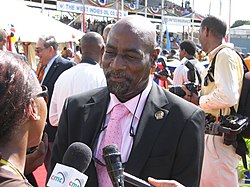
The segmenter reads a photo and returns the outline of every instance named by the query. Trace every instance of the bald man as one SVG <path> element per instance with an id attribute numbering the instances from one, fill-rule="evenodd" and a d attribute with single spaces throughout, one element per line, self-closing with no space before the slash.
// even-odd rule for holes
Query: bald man
<path id="1" fill-rule="evenodd" d="M 7 40 L 7 34 L 5 30 L 0 28 L 0 50 L 6 50 L 6 45 L 5 47 Z"/>
<path id="2" fill-rule="evenodd" d="M 110 30 L 114 24 L 109 24 L 107 25 L 106 25 L 103 31 L 102 37 L 103 37 L 105 43 L 106 43 L 108 35 L 110 31 Z"/>
<path id="3" fill-rule="evenodd" d="M 112 186 L 111 182 L 107 174 L 103 159 L 101 157 L 103 147 L 112 144 L 117 144 L 118 148 L 121 153 L 121 157 L 126 172 L 145 180 L 150 176 L 155 178 L 168 180 L 176 180 L 186 186 L 190 187 L 199 186 L 200 175 L 203 157 L 204 141 L 204 113 L 201 109 L 194 105 L 158 86 L 150 77 L 151 68 L 153 68 L 157 59 L 159 51 L 156 46 L 156 34 L 155 27 L 146 17 L 135 15 L 123 17 L 111 28 L 102 60 L 103 68 L 107 81 L 107 87 L 97 89 L 67 98 L 60 119 L 58 132 L 54 146 L 51 165 L 54 167 L 56 163 L 61 163 L 65 152 L 70 144 L 77 141 L 82 142 L 89 146 L 92 150 L 94 159 L 93 158 L 85 173 L 89 177 L 86 186 L 91 187 L 108 187 Z M 113 115 L 125 111 L 118 119 Z M 116 119 L 116 124 L 111 122 Z M 126 187 L 132 186 L 126 183 Z M 112 138 L 108 137 L 112 134 Z"/>
<path id="4" fill-rule="evenodd" d="M 52 126 L 58 126 L 58 124 L 64 102 L 67 97 L 90 90 L 96 88 L 106 86 L 106 79 L 104 75 L 103 71 L 99 64 L 101 60 L 104 50 L 104 43 L 103 39 L 101 35 L 95 32 L 89 32 L 84 35 L 81 39 L 81 45 L 82 57 L 81 62 L 74 67 L 62 73 L 56 82 L 54 88 L 53 94 L 51 99 L 51 103 L 49 111 L 49 119 Z"/>

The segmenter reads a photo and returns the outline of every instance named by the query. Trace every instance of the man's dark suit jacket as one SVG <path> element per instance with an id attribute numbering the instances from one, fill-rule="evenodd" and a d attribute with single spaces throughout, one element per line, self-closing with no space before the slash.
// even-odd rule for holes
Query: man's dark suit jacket
<path id="1" fill-rule="evenodd" d="M 49 97 L 47 108 L 48 107 L 47 124 L 45 127 L 45 131 L 48 135 L 49 142 L 53 142 L 54 140 L 57 129 L 57 127 L 52 127 L 49 121 L 49 111 L 50 103 L 52 95 L 54 89 L 54 85 L 57 79 L 60 75 L 61 73 L 75 65 L 75 63 L 73 62 L 71 62 L 65 59 L 60 56 L 58 56 L 54 61 L 46 75 L 42 83 L 44 85 L 48 87 L 48 91 Z"/>
<path id="2" fill-rule="evenodd" d="M 204 126 L 205 121 L 204 112 L 196 106 L 175 95 L 153 83 L 153 85 L 146 102 L 138 127 L 129 159 L 125 166 L 125 171 L 133 175 L 145 180 L 150 176 L 160 179 L 175 179 L 188 187 L 195 186 L 199 186 L 200 176 L 202 166 L 204 143 Z M 88 92 L 73 96 L 66 99 L 60 120 L 52 154 L 51 169 L 49 176 L 56 163 L 62 163 L 63 156 L 66 150 L 71 143 L 78 141 L 82 142 L 89 146 L 93 151 L 98 134 L 105 116 L 110 99 L 108 88 L 99 88 Z M 85 174 L 89 177 L 86 186 L 91 187 L 98 187 L 98 182 L 94 163 L 92 160 Z M 159 110 L 164 112 L 163 119 L 157 119 L 155 115 Z M 126 187 L 131 185 L 125 184 Z"/>

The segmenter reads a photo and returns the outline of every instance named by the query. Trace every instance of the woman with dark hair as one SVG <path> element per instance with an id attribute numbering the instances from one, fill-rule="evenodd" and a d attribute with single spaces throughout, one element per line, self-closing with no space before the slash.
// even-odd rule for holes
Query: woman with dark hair
<path id="1" fill-rule="evenodd" d="M 17 56 L 8 52 L 0 51 L 0 130 L 0 186 L 19 186 L 17 187 L 31 186 L 26 179 L 24 175 L 24 171 L 26 158 L 26 152 L 27 148 L 34 147 L 38 145 L 41 141 L 46 118 L 47 112 L 46 102 L 47 96 L 47 88 L 39 85 L 39 83 L 34 72 L 28 65 Z"/>

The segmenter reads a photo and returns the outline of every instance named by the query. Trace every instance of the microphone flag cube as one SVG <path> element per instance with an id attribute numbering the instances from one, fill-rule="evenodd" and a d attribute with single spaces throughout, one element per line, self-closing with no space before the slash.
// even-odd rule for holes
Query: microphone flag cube
<path id="1" fill-rule="evenodd" d="M 48 187 L 84 187 L 87 181 L 88 178 L 89 177 L 84 174 L 73 168 L 62 164 L 57 163 L 51 175 L 47 184 Z"/>

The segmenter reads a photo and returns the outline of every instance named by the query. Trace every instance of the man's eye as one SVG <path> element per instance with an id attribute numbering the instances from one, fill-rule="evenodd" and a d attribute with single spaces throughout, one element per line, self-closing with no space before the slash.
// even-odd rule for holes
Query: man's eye
<path id="1" fill-rule="evenodd" d="M 112 51 L 105 51 L 106 54 L 111 55 L 116 53 Z"/>
<path id="2" fill-rule="evenodd" d="M 135 59 L 135 56 L 131 55 L 125 55 L 126 58 L 131 59 Z"/>
<path id="3" fill-rule="evenodd" d="M 138 55 L 134 54 L 126 54 L 125 56 L 126 58 L 131 60 L 135 60 L 140 58 Z"/>

